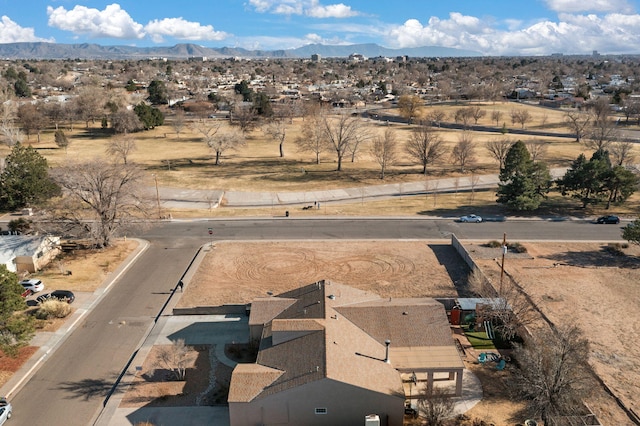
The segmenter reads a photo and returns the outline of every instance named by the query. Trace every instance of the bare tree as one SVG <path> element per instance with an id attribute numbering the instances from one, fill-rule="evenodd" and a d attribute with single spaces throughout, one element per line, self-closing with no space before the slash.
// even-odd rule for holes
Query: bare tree
<path id="1" fill-rule="evenodd" d="M 142 191 L 144 184 L 143 170 L 134 165 L 107 162 L 102 159 L 83 162 L 71 162 L 59 168 L 52 170 L 52 177 L 63 189 L 64 195 L 53 204 L 48 212 L 49 222 L 63 228 L 76 230 L 82 237 L 90 238 L 98 248 L 110 246 L 114 236 L 136 224 L 148 216 L 148 207 L 154 204 L 147 202 Z"/>
<path id="2" fill-rule="evenodd" d="M 212 138 L 207 141 L 207 144 L 211 150 L 215 153 L 215 165 L 220 165 L 220 160 L 224 152 L 237 149 L 242 146 L 244 146 L 246 142 L 244 136 L 235 132 L 220 132 L 215 134 Z"/>
<path id="3" fill-rule="evenodd" d="M 279 155 L 282 159 L 284 156 L 283 146 L 285 141 L 286 135 L 286 123 L 284 119 L 274 118 L 266 123 L 262 128 L 263 132 L 270 138 L 278 142 L 279 146 Z"/>
<path id="4" fill-rule="evenodd" d="M 38 142 L 40 142 L 40 133 L 46 122 L 46 117 L 37 106 L 31 103 L 21 104 L 18 108 L 17 116 L 22 126 L 23 130 L 27 135 L 27 140 L 29 140 L 30 135 L 35 131 L 37 135 Z"/>
<path id="5" fill-rule="evenodd" d="M 184 111 L 181 109 L 177 109 L 173 118 L 172 123 L 174 129 L 176 133 L 178 139 L 180 139 L 180 135 L 182 132 L 186 124 L 185 122 L 185 118 Z"/>
<path id="6" fill-rule="evenodd" d="M 582 399 L 587 396 L 593 384 L 592 376 L 588 369 L 589 344 L 578 327 L 571 325 L 565 325 L 555 330 L 540 330 L 522 346 L 518 346 L 513 355 L 517 359 L 519 368 L 513 368 L 513 377 L 510 383 L 516 392 L 524 398 L 532 412 L 540 416 L 545 425 L 554 417 L 561 416 L 574 415 L 577 408 L 582 406 Z"/>
<path id="7" fill-rule="evenodd" d="M 545 156 L 546 155 L 549 143 L 544 141 L 534 140 L 528 140 L 525 144 L 529 152 L 531 157 L 530 157 L 533 162 L 543 161 Z"/>
<path id="8" fill-rule="evenodd" d="M 515 109 L 511 110 L 511 119 L 513 124 L 520 124 L 522 129 L 524 129 L 526 125 L 531 119 L 531 115 L 528 110 L 520 109 Z"/>
<path id="9" fill-rule="evenodd" d="M 564 118 L 565 123 L 569 126 L 576 136 L 576 142 L 581 143 L 582 139 L 585 135 L 587 129 L 591 121 L 591 117 L 587 114 L 576 110 L 570 110 L 565 113 Z"/>
<path id="10" fill-rule="evenodd" d="M 105 106 L 103 90 L 95 86 L 85 86 L 80 91 L 77 96 L 73 98 L 71 102 L 78 117 L 79 117 L 84 121 L 87 128 L 89 127 L 89 122 L 98 118 L 104 113 Z"/>
<path id="11" fill-rule="evenodd" d="M 116 133 L 120 133 L 125 134 L 139 130 L 143 128 L 143 125 L 137 115 L 133 110 L 129 110 L 125 108 L 122 108 L 112 115 L 112 127 Z"/>
<path id="12" fill-rule="evenodd" d="M 134 139 L 130 136 L 125 134 L 126 135 L 117 135 L 112 138 L 109 143 L 106 149 L 106 153 L 111 156 L 117 160 L 121 160 L 126 166 L 129 157 L 132 152 L 136 150 L 136 144 Z"/>
<path id="13" fill-rule="evenodd" d="M 468 132 L 464 132 L 459 136 L 457 144 L 452 149 L 451 155 L 453 163 L 458 166 L 461 173 L 465 172 L 467 167 L 472 165 L 476 161 L 475 152 L 475 148 L 473 144 L 472 136 Z"/>
<path id="14" fill-rule="evenodd" d="M 619 138 L 619 132 L 614 121 L 607 116 L 594 119 L 591 121 L 591 125 L 584 139 L 584 144 L 586 147 L 595 151 L 600 150 L 607 150 L 610 145 Z"/>
<path id="15" fill-rule="evenodd" d="M 257 121 L 257 115 L 255 111 L 251 106 L 245 105 L 242 103 L 237 103 L 233 110 L 233 123 L 239 126 L 243 134 L 246 134 L 255 128 Z"/>
<path id="16" fill-rule="evenodd" d="M 501 170 L 504 166 L 504 164 L 507 154 L 513 143 L 511 140 L 505 137 L 506 138 L 496 139 L 486 142 L 485 146 L 491 157 L 492 157 L 499 163 L 499 167 Z"/>
<path id="17" fill-rule="evenodd" d="M 23 133 L 15 123 L 17 109 L 16 104 L 8 93 L 0 88 L 0 132 L 3 137 L 3 143 L 11 147 L 23 140 Z"/>
<path id="18" fill-rule="evenodd" d="M 472 118 L 473 118 L 472 111 L 468 108 L 460 108 L 455 111 L 454 117 L 454 121 L 457 123 L 462 123 L 463 127 L 466 129 L 468 128 Z"/>
<path id="19" fill-rule="evenodd" d="M 614 164 L 621 166 L 625 165 L 629 165 L 633 163 L 634 159 L 633 151 L 634 143 L 629 141 L 624 141 L 612 143 L 609 147 L 609 151 Z"/>
<path id="20" fill-rule="evenodd" d="M 477 124 L 479 119 L 480 119 L 486 115 L 486 111 L 476 105 L 477 106 L 473 106 L 469 107 L 469 112 L 471 116 L 474 119 L 474 123 Z"/>
<path id="21" fill-rule="evenodd" d="M 185 380 L 186 368 L 188 364 L 189 358 L 190 347 L 186 345 L 184 339 L 178 339 L 170 345 L 160 346 L 156 360 L 156 365 L 171 371 L 175 380 Z"/>
<path id="22" fill-rule="evenodd" d="M 440 160 L 445 155 L 446 149 L 444 143 L 437 132 L 429 125 L 423 123 L 415 128 L 405 146 L 405 150 L 411 158 L 422 166 L 422 173 L 426 175 L 428 166 Z"/>
<path id="23" fill-rule="evenodd" d="M 419 96 L 415 95 L 401 95 L 398 100 L 398 107 L 400 115 L 408 121 L 408 124 L 411 124 L 413 120 L 419 116 L 423 107 L 424 102 Z"/>
<path id="24" fill-rule="evenodd" d="M 447 424 L 447 419 L 453 415 L 455 406 L 455 401 L 447 388 L 441 387 L 435 387 L 434 389 L 421 391 L 417 399 L 417 417 L 416 422 L 411 424 L 423 424 L 424 420 L 428 426 L 442 426 Z"/>
<path id="25" fill-rule="evenodd" d="M 325 138 L 323 124 L 324 116 L 318 111 L 311 113 L 311 114 L 302 128 L 302 134 L 296 138 L 295 143 L 299 150 L 305 152 L 310 152 L 314 154 L 316 164 L 320 164 L 320 154 L 328 149 L 329 147 Z"/>
<path id="26" fill-rule="evenodd" d="M 358 117 L 352 116 L 346 113 L 342 113 L 337 118 L 333 117 L 325 116 L 322 124 L 324 137 L 333 151 L 335 152 L 337 160 L 337 171 L 341 171 L 343 159 L 346 153 L 350 151 L 355 152 L 351 147 L 353 145 L 358 146 L 363 139 L 368 137 L 363 127 L 362 122 Z"/>
<path id="27" fill-rule="evenodd" d="M 371 153 L 381 168 L 380 178 L 385 179 L 385 172 L 387 167 L 394 164 L 397 158 L 397 141 L 395 133 L 391 128 L 387 128 L 383 136 L 374 137 Z"/>
<path id="28" fill-rule="evenodd" d="M 497 110 L 493 110 L 491 114 L 491 119 L 496 122 L 496 127 L 499 127 L 499 122 L 501 119 L 503 114 L 501 111 Z"/>
<path id="29" fill-rule="evenodd" d="M 427 122 L 429 122 L 433 125 L 434 124 L 439 127 L 440 127 L 442 122 L 446 119 L 447 113 L 440 109 L 434 109 L 428 113 L 426 117 Z"/>

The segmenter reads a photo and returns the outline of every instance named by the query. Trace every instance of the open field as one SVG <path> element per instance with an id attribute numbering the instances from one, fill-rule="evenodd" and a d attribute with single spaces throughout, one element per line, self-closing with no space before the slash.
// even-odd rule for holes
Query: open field
<path id="1" fill-rule="evenodd" d="M 329 279 L 373 292 L 383 297 L 421 297 L 454 296 L 464 290 L 468 269 L 446 241 L 385 242 L 369 242 L 218 243 L 203 261 L 193 279 L 186 287 L 179 306 L 199 306 L 244 303 L 271 292 L 275 294 L 321 279 Z M 505 269 L 531 296 L 541 310 L 557 323 L 576 321 L 592 344 L 589 362 L 620 399 L 637 411 L 639 377 L 635 367 L 638 363 L 639 319 L 636 307 L 640 301 L 635 287 L 640 266 L 640 246 L 632 246 L 624 250 L 625 256 L 616 256 L 605 252 L 602 243 L 535 243 L 523 242 L 530 256 L 506 260 Z M 511 400 L 503 382 L 509 378 L 480 369 L 478 373 L 488 381 L 483 384 L 487 398 L 468 414 L 498 425 L 511 425 L 520 421 L 522 405 Z M 624 425 L 631 423 L 611 397 L 597 387 L 587 403 L 604 424 Z M 495 279 L 499 267 L 495 260 L 499 255 L 499 249 L 486 250 L 470 243 L 470 250 L 482 254 L 478 260 L 487 274 Z"/>
<path id="2" fill-rule="evenodd" d="M 369 152 L 369 143 L 362 146 L 353 163 L 349 155 L 344 161 L 342 173 L 335 172 L 335 158 L 329 153 L 322 154 L 320 164 L 315 164 L 312 154 L 298 152 L 294 143 L 305 123 L 304 119 L 298 118 L 288 127 L 284 148 L 285 158 L 278 157 L 278 143 L 269 140 L 258 127 L 247 135 L 247 144 L 236 151 L 227 151 L 223 156 L 221 165 L 215 167 L 210 150 L 194 130 L 188 125 L 178 137 L 172 126 L 172 116 L 168 114 L 165 125 L 149 131 L 132 134 L 136 142 L 136 149 L 131 155 L 130 160 L 138 163 L 149 172 L 149 186 L 153 185 L 151 174 L 155 174 L 160 186 L 206 189 L 261 191 L 307 190 L 379 184 L 379 167 Z M 52 166 L 71 160 L 104 157 L 110 135 L 99 128 L 99 123 L 92 123 L 88 129 L 78 122 L 72 132 L 63 128 L 71 142 L 66 152 L 55 145 L 52 128 L 43 132 L 39 143 L 34 135 L 27 142 L 47 158 Z M 496 161 L 490 157 L 484 146 L 487 141 L 506 137 L 511 140 L 535 140 L 548 143 L 544 158 L 552 167 L 566 166 L 582 152 L 590 153 L 571 138 L 542 138 L 523 135 L 471 132 L 476 149 L 476 160 L 469 170 L 478 174 L 495 173 L 499 170 Z M 563 122 L 563 111 L 513 103 L 479 103 L 486 114 L 477 124 L 496 127 L 496 123 L 491 121 L 491 112 L 499 109 L 503 114 L 502 120 L 507 127 L 520 128 L 520 125 L 511 125 L 510 114 L 511 109 L 526 108 L 534 119 L 526 127 L 531 129 L 570 132 Z M 426 179 L 420 173 L 420 168 L 407 157 L 402 147 L 409 137 L 412 125 L 390 125 L 397 133 L 401 153 L 396 164 L 389 167 L 384 182 L 394 183 Z M 454 176 L 459 173 L 447 155 L 440 164 L 434 165 L 429 172 L 429 177 Z M 461 131 L 441 129 L 440 135 L 450 149 L 456 143 Z M 373 135 L 379 135 L 387 129 L 386 123 L 365 119 L 365 127 Z M 468 106 L 467 104 L 425 107 L 425 113 L 434 108 L 443 109 L 450 117 L 456 109 Z M 0 155 L 5 156 L 9 148 L 1 146 Z"/>

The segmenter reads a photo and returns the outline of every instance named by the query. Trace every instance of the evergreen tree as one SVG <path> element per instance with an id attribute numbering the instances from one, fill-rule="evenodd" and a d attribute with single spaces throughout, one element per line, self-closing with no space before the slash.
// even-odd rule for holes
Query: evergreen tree
<path id="1" fill-rule="evenodd" d="M 550 174 L 546 165 L 542 163 L 534 163 L 526 146 L 522 141 L 517 141 L 510 148 L 505 159 L 504 165 L 500 172 L 500 181 L 497 193 L 497 202 L 504 204 L 515 210 L 533 210 L 537 209 L 549 190 L 551 185 L 551 179 Z"/>
<path id="2" fill-rule="evenodd" d="M 0 210 L 13 210 L 32 205 L 36 205 L 60 193 L 60 187 L 49 177 L 47 160 L 31 147 L 26 147 L 19 143 L 15 144 L 11 152 L 5 159 L 5 169 L 0 176 Z"/>
<path id="3" fill-rule="evenodd" d="M 640 244 L 640 218 L 627 225 L 623 230 L 622 238 L 628 241 L 633 243 Z"/>
<path id="4" fill-rule="evenodd" d="M 637 190 L 638 178 L 630 171 L 621 166 L 612 167 L 608 152 L 602 149 L 596 151 L 588 162 L 582 153 L 574 162 L 570 169 L 556 183 L 562 195 L 568 195 L 581 201 L 584 209 L 591 204 L 597 204 L 606 200 L 608 208 L 612 202 L 623 202 Z"/>
<path id="5" fill-rule="evenodd" d="M 149 94 L 148 100 L 153 104 L 168 104 L 168 95 L 166 87 L 164 82 L 157 80 L 153 80 L 149 85 L 147 90 Z"/>
<path id="6" fill-rule="evenodd" d="M 253 108 L 256 114 L 261 116 L 268 117 L 273 115 L 273 110 L 269 98 L 264 92 L 259 92 L 254 95 L 253 104 Z"/>
<path id="7" fill-rule="evenodd" d="M 0 265 L 0 348 L 4 352 L 10 355 L 15 355 L 20 347 L 24 346 L 31 338 L 34 332 L 33 317 L 26 315 L 17 315 L 16 312 L 25 310 L 27 306 L 25 300 L 21 295 L 23 288 L 18 282 L 17 274 L 8 271 L 5 265 Z"/>
<path id="8" fill-rule="evenodd" d="M 153 129 L 157 126 L 164 124 L 164 116 L 160 110 L 154 107 L 150 106 L 142 102 L 134 107 L 134 111 L 143 125 L 145 130 Z"/>
<path id="9" fill-rule="evenodd" d="M 58 147 L 63 148 L 64 148 L 66 153 L 66 151 L 69 145 L 69 141 L 62 129 L 59 129 L 55 131 L 54 136 L 55 142 Z"/>
<path id="10" fill-rule="evenodd" d="M 237 94 L 241 94 L 244 102 L 251 102 L 253 99 L 254 94 L 253 90 L 249 87 L 247 80 L 243 80 L 239 83 L 235 84 L 234 89 L 235 93 Z"/>

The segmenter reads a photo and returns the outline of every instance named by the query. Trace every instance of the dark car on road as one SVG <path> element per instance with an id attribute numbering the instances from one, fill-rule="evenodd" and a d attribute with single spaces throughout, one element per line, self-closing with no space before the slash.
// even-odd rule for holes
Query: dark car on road
<path id="1" fill-rule="evenodd" d="M 619 224 L 620 220 L 618 216 L 612 215 L 608 215 L 604 216 L 600 216 L 596 221 L 598 224 Z"/>
<path id="2" fill-rule="evenodd" d="M 39 296 L 36 300 L 40 303 L 47 301 L 47 300 L 56 299 L 60 301 L 66 301 L 67 303 L 71 303 L 75 300 L 75 296 L 72 291 L 66 290 L 56 290 L 51 293 Z"/>

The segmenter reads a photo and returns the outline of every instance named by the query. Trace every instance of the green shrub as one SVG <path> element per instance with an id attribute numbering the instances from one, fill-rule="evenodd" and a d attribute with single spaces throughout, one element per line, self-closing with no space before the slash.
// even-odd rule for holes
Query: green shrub
<path id="1" fill-rule="evenodd" d="M 38 309 L 35 314 L 36 318 L 44 320 L 48 319 L 57 318 L 64 318 L 68 316 L 71 312 L 71 308 L 67 302 L 56 300 L 48 300 L 41 303 L 40 304 Z"/>
<path id="2" fill-rule="evenodd" d="M 497 248 L 502 247 L 502 242 L 496 240 L 492 240 L 487 243 L 486 246 L 492 248 Z"/>

